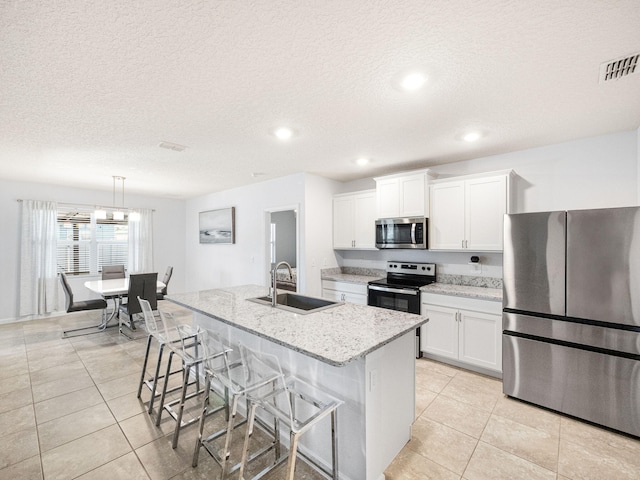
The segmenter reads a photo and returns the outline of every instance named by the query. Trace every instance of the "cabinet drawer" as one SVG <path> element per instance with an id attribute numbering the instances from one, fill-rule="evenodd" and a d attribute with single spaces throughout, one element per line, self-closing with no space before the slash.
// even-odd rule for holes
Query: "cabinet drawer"
<path id="1" fill-rule="evenodd" d="M 453 308 L 469 310 L 493 314 L 501 314 L 502 310 L 502 302 L 463 297 L 422 292 L 421 297 L 421 302 L 424 304 L 436 305 Z"/>
<path id="2" fill-rule="evenodd" d="M 367 284 L 360 284 L 345 282 L 341 282 L 329 280 L 323 280 L 322 283 L 323 289 L 337 290 L 341 292 L 359 294 L 367 296 Z"/>

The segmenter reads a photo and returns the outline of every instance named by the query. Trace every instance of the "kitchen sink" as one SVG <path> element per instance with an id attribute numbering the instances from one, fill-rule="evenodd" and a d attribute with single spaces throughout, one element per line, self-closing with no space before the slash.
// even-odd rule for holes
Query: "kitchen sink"
<path id="1" fill-rule="evenodd" d="M 312 297 L 286 292 L 277 295 L 277 304 L 276 308 L 302 314 L 306 314 L 313 313 L 335 307 L 345 303 Z M 269 296 L 250 298 L 247 300 L 257 303 L 270 306 L 272 305 L 272 298 Z"/>

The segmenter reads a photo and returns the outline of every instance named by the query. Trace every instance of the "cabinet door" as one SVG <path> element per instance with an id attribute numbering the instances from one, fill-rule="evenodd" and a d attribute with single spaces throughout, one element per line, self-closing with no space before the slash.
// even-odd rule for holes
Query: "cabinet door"
<path id="1" fill-rule="evenodd" d="M 465 185 L 462 181 L 431 185 L 430 190 L 430 206 L 431 210 L 429 221 L 429 249 L 458 250 L 464 248 L 465 230 L 465 206 L 464 195 Z"/>
<path id="2" fill-rule="evenodd" d="M 360 305 L 367 305 L 367 295 L 365 295 L 354 293 L 345 292 L 341 301 L 344 301 Z"/>
<path id="3" fill-rule="evenodd" d="M 324 288 L 322 291 L 322 297 L 328 300 L 339 301 L 343 301 L 342 296 L 342 292 L 341 292 L 334 290 Z"/>
<path id="4" fill-rule="evenodd" d="M 368 193 L 354 196 L 354 239 L 356 248 L 375 248 L 375 231 L 376 209 L 376 194 L 374 190 Z"/>
<path id="5" fill-rule="evenodd" d="M 458 337 L 458 331 L 457 310 L 450 308 L 424 304 L 422 306 L 422 315 L 427 316 L 430 320 L 421 327 L 421 351 L 455 359 L 458 359 L 458 350 L 459 346 Z"/>
<path id="6" fill-rule="evenodd" d="M 334 198 L 333 203 L 333 248 L 338 249 L 353 248 L 354 234 L 354 201 L 353 197 L 347 196 Z"/>
<path id="7" fill-rule="evenodd" d="M 425 208 L 425 174 L 418 174 L 405 177 L 401 177 L 399 180 L 400 206 L 400 217 L 423 217 L 426 215 Z"/>
<path id="8" fill-rule="evenodd" d="M 500 315 L 493 315 L 484 313 L 461 310 L 460 315 L 459 356 L 459 360 L 475 365 L 498 371 L 502 371 L 502 323 Z"/>
<path id="9" fill-rule="evenodd" d="M 377 218 L 392 218 L 400 216 L 400 198 L 399 181 L 396 177 L 395 179 L 380 180 L 376 182 L 377 200 Z"/>
<path id="10" fill-rule="evenodd" d="M 483 251 L 503 251 L 503 234 L 504 216 L 506 212 L 507 197 L 505 176 L 495 176 L 497 177 L 479 178 L 466 181 L 465 200 L 466 221 L 465 225 L 466 239 L 465 248 Z"/>

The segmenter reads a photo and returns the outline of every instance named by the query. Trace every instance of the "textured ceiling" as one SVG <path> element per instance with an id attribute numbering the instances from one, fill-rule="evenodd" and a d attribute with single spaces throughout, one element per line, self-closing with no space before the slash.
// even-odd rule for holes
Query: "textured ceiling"
<path id="1" fill-rule="evenodd" d="M 554 1 L 282 0 L 157 0 L 86 2 L 71 0 L 0 0 L 0 178 L 112 190 L 112 175 L 125 175 L 127 192 L 185 198 L 302 171 L 340 180 L 350 180 L 403 169 L 446 163 L 640 127 L 640 73 L 605 85 L 597 83 L 600 63 L 640 51 L 640 1 Z M 422 70 L 429 78 L 425 88 L 415 92 L 401 92 L 396 85 L 403 73 Z M 277 141 L 270 132 L 280 124 L 292 127 L 296 135 L 288 142 Z M 472 144 L 460 141 L 460 135 L 471 128 L 482 130 L 484 138 Z M 159 148 L 161 140 L 189 146 L 183 153 Z M 362 155 L 374 159 L 368 167 L 358 167 L 353 161 Z"/>

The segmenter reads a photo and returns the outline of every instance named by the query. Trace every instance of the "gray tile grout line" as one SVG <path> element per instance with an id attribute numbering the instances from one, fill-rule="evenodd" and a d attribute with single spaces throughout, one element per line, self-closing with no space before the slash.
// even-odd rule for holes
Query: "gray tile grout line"
<path id="1" fill-rule="evenodd" d="M 75 344 L 70 342 L 88 374 L 93 384 L 113 418 L 115 423 L 129 446 L 131 451 L 112 459 L 107 462 L 97 466 L 89 471 L 82 473 L 75 478 L 79 477 L 104 466 L 129 454 L 129 453 L 133 453 L 150 480 L 151 476 L 140 459 L 121 426 L 119 421 L 112 410 L 99 387 L 98 384 L 89 371 L 82 357 L 76 348 Z M 99 335 L 103 333 L 110 336 L 109 332 L 101 332 L 95 335 Z M 99 430 L 98 431 L 111 427 L 112 425 Z M 117 379 L 118 377 L 113 378 Z"/>

